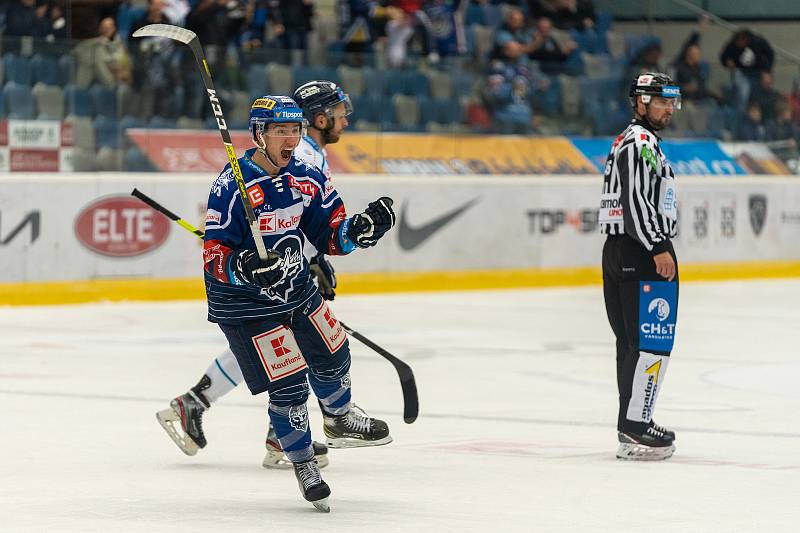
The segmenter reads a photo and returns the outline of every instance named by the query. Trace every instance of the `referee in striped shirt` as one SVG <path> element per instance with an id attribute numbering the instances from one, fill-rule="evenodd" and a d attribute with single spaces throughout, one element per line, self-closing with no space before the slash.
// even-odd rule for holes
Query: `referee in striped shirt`
<path id="1" fill-rule="evenodd" d="M 616 339 L 619 408 L 617 425 L 619 442 L 617 458 L 633 460 L 653 460 L 669 458 L 674 452 L 675 433 L 653 422 L 653 414 L 658 393 L 663 384 L 674 339 L 678 297 L 678 269 L 671 240 L 675 235 L 677 208 L 674 174 L 660 147 L 659 131 L 668 125 L 674 112 L 680 108 L 680 88 L 664 73 L 645 73 L 633 80 L 628 94 L 635 119 L 613 142 L 605 167 L 599 219 L 602 234 L 607 235 L 602 258 L 604 297 L 608 318 Z"/>

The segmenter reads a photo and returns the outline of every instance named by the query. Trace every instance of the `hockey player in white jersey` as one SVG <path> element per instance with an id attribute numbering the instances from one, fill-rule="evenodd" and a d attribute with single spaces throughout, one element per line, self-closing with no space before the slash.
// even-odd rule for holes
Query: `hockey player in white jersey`
<path id="1" fill-rule="evenodd" d="M 227 349 L 213 360 L 197 384 L 184 394 L 172 400 L 169 407 L 157 413 L 157 420 L 180 449 L 189 456 L 194 455 L 207 444 L 202 425 L 203 414 L 213 403 L 243 382 L 243 376 L 231 349 Z M 294 99 L 302 110 L 309 124 L 308 133 L 294 150 L 294 157 L 319 169 L 326 178 L 323 189 L 332 188 L 331 174 L 327 159 L 326 146 L 337 142 L 348 125 L 348 117 L 352 112 L 352 106 L 348 95 L 335 83 L 328 81 L 312 81 L 301 86 L 294 92 Z M 336 280 L 334 269 L 323 253 L 318 252 L 312 245 L 307 244 L 303 254 L 309 259 L 311 272 L 324 299 L 333 300 L 335 296 Z M 266 468 L 292 468 L 292 464 L 286 457 L 270 424 L 266 440 L 266 454 L 261 464 Z M 369 441 L 360 442 L 328 436 L 328 444 L 332 447 L 351 447 L 372 445 Z M 320 469 L 328 465 L 327 448 L 323 443 L 314 442 L 313 447 Z"/>

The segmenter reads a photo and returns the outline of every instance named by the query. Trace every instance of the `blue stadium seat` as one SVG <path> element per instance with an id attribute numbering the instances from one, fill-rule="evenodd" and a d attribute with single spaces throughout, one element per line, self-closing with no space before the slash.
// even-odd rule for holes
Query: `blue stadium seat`
<path id="1" fill-rule="evenodd" d="M 429 79 L 421 72 L 415 70 L 413 71 L 403 71 L 401 90 L 402 94 L 413 96 L 428 96 L 430 92 L 429 83 Z"/>
<path id="2" fill-rule="evenodd" d="M 296 87 L 302 85 L 310 81 L 319 80 L 327 80 L 339 83 L 337 73 L 333 68 L 323 67 L 295 67 L 293 74 L 294 80 Z"/>
<path id="3" fill-rule="evenodd" d="M 6 115 L 5 90 L 0 90 L 0 118 L 4 118 Z"/>
<path id="4" fill-rule="evenodd" d="M 440 124 L 456 124 L 462 122 L 462 116 L 461 106 L 458 100 L 454 98 L 448 99 L 418 98 L 418 102 L 420 109 L 420 120 L 422 127 L 429 122 L 434 122 Z"/>
<path id="5" fill-rule="evenodd" d="M 63 86 L 63 76 L 61 72 L 61 68 L 57 59 L 53 57 L 36 54 L 31 59 L 31 64 L 33 75 L 33 84 L 39 82 L 46 85 Z"/>
<path id="6" fill-rule="evenodd" d="M 247 85 L 248 93 L 252 99 L 268 94 L 270 94 L 266 69 L 266 64 L 254 63 L 249 66 L 247 73 Z"/>
<path id="7" fill-rule="evenodd" d="M 29 87 L 33 86 L 33 70 L 29 58 L 18 56 L 11 54 L 7 54 L 3 56 L 5 76 L 6 81 Z"/>
<path id="8" fill-rule="evenodd" d="M 384 72 L 370 68 L 364 68 L 364 83 L 365 87 L 364 94 L 369 95 L 380 95 L 384 94 L 384 90 L 385 76 Z"/>
<path id="9" fill-rule="evenodd" d="M 67 85 L 64 90 L 64 95 L 67 112 L 68 115 L 73 115 L 83 117 L 91 117 L 94 113 L 92 101 L 88 90 L 72 85 Z"/>
<path id="10" fill-rule="evenodd" d="M 96 85 L 90 88 L 89 92 L 93 105 L 96 116 L 103 116 L 114 119 L 118 117 L 117 101 L 116 90 Z"/>
<path id="11" fill-rule="evenodd" d="M 160 116 L 153 116 L 148 123 L 148 127 L 151 129 L 176 129 L 176 121 L 171 119 L 164 118 Z"/>
<path id="12" fill-rule="evenodd" d="M 96 143 L 98 148 L 107 147 L 114 149 L 118 149 L 120 142 L 120 127 L 119 123 L 111 118 L 101 115 L 96 118 L 94 122 Z"/>
<path id="13" fill-rule="evenodd" d="M 471 73 L 463 70 L 454 70 L 451 75 L 455 97 L 469 96 L 472 94 L 475 78 Z"/>
<path id="14" fill-rule="evenodd" d="M 397 69 L 391 69 L 383 72 L 383 91 L 380 93 L 368 93 L 371 94 L 383 94 L 390 96 L 403 93 L 403 91 L 405 84 L 405 77 L 406 75 L 404 71 Z"/>
<path id="15" fill-rule="evenodd" d="M 71 82 L 75 77 L 76 67 L 74 58 L 70 55 L 64 55 L 58 60 L 59 66 L 59 77 L 60 81 L 58 85 L 65 86 Z"/>
<path id="16" fill-rule="evenodd" d="M 30 120 L 36 118 L 35 102 L 30 87 L 13 81 L 9 81 L 4 85 L 2 93 L 2 98 L 5 102 L 5 106 L 8 118 Z"/>
<path id="17" fill-rule="evenodd" d="M 124 161 L 126 170 L 134 172 L 151 172 L 157 170 L 150 160 L 141 151 L 138 147 L 133 146 L 125 152 Z"/>

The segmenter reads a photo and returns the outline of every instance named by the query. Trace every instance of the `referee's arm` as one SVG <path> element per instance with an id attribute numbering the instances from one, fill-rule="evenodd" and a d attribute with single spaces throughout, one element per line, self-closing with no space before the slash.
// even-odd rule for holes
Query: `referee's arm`
<path id="1" fill-rule="evenodd" d="M 623 208 L 623 215 L 625 231 L 628 235 L 638 241 L 654 256 L 667 250 L 669 239 L 661 230 L 657 217 L 657 199 L 653 198 L 654 192 L 650 181 L 649 170 L 642 152 L 645 148 L 655 154 L 655 149 L 646 142 L 635 141 L 620 149 L 617 162 L 621 188 L 620 200 Z"/>

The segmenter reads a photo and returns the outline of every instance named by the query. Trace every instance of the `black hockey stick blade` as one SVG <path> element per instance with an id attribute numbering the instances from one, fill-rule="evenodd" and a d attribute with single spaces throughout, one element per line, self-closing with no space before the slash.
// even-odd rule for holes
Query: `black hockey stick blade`
<path id="1" fill-rule="evenodd" d="M 131 195 L 137 198 L 155 210 L 160 212 L 186 229 L 190 232 L 202 238 L 204 237 L 204 233 L 200 230 L 188 223 L 178 216 L 136 188 L 134 188 Z"/>
<path id="2" fill-rule="evenodd" d="M 360 333 L 352 329 L 344 323 L 339 321 L 343 328 L 347 333 L 389 361 L 394 367 L 400 380 L 404 404 L 404 411 L 403 416 L 405 423 L 410 424 L 417 419 L 419 408 L 418 394 L 415 377 L 411 368 L 408 364 L 401 360 Z"/>

